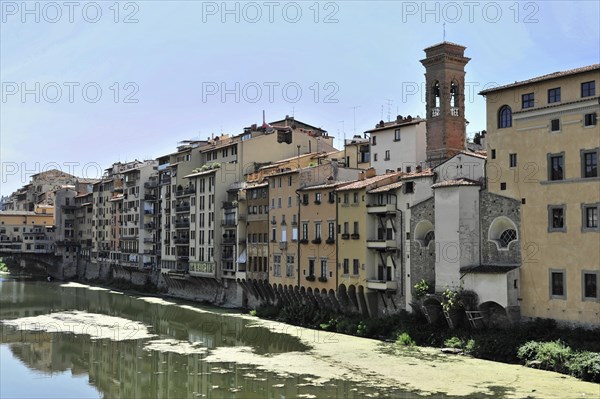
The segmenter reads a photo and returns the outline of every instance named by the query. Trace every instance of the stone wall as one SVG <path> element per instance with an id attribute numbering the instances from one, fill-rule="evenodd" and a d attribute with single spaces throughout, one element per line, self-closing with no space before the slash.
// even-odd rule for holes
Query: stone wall
<path id="1" fill-rule="evenodd" d="M 517 229 L 518 236 L 521 237 L 520 201 L 484 191 L 480 191 L 480 198 L 481 253 L 481 260 L 483 265 L 520 265 L 521 254 L 519 241 L 513 241 L 509 246 L 507 250 L 499 250 L 497 244 L 489 241 L 488 234 L 492 223 L 498 218 L 502 216 L 509 218 L 515 225 Z"/>
<path id="2" fill-rule="evenodd" d="M 430 283 L 431 286 L 435 286 L 435 258 L 436 260 L 435 240 L 432 240 L 426 248 L 422 248 L 421 243 L 414 239 L 415 226 L 422 220 L 427 220 L 435 226 L 435 220 L 434 197 L 411 206 L 410 235 L 410 269 L 411 281 L 413 285 L 417 283 L 422 279 Z"/>

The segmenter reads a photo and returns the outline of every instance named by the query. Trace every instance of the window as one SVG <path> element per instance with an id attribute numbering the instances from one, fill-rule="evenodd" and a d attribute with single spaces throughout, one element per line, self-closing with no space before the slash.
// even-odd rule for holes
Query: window
<path id="1" fill-rule="evenodd" d="M 585 82 L 581 83 L 581 97 L 586 97 L 595 96 L 595 81 L 588 81 L 590 82 Z"/>
<path id="2" fill-rule="evenodd" d="M 292 184 L 292 177 L 290 174 L 288 177 L 288 186 L 290 186 L 291 188 Z"/>
<path id="3" fill-rule="evenodd" d="M 286 271 L 286 277 L 293 277 L 294 271 L 294 265 L 295 259 L 294 255 L 289 255 L 287 256 Z"/>
<path id="4" fill-rule="evenodd" d="M 506 182 L 501 182 L 500 185 L 500 190 L 506 190 Z"/>
<path id="5" fill-rule="evenodd" d="M 584 114 L 584 126 L 588 127 L 589 126 L 596 126 L 597 122 L 597 114 L 595 113 Z"/>
<path id="6" fill-rule="evenodd" d="M 321 202 L 321 193 L 319 192 L 317 193 L 315 193 L 315 204 L 320 204 Z"/>
<path id="7" fill-rule="evenodd" d="M 309 203 L 309 194 L 305 194 L 307 193 L 303 194 L 302 195 L 302 202 L 305 206 L 306 205 Z"/>
<path id="8" fill-rule="evenodd" d="M 353 224 L 353 234 L 359 234 L 359 222 L 355 221 Z"/>
<path id="9" fill-rule="evenodd" d="M 349 202 L 349 193 L 344 193 L 343 199 L 343 203 L 346 204 L 350 203 Z"/>
<path id="10" fill-rule="evenodd" d="M 376 145 L 376 136 L 372 136 L 372 144 L 373 146 Z"/>
<path id="11" fill-rule="evenodd" d="M 343 273 L 344 275 L 348 275 L 349 273 L 349 259 L 344 259 L 343 262 Z"/>
<path id="12" fill-rule="evenodd" d="M 321 238 L 321 223 L 319 222 L 315 222 L 315 238 L 316 240 L 320 240 Z"/>
<path id="13" fill-rule="evenodd" d="M 272 232 L 271 241 L 275 242 L 276 240 L 276 228 L 272 228 Z"/>
<path id="14" fill-rule="evenodd" d="M 353 202 L 354 204 L 358 204 L 359 202 L 359 193 L 355 192 L 354 194 L 353 192 Z"/>
<path id="15" fill-rule="evenodd" d="M 561 95 L 560 86 L 559 88 L 555 88 L 551 89 L 548 90 L 548 103 L 553 103 L 562 101 L 561 100 Z"/>
<path id="16" fill-rule="evenodd" d="M 302 225 L 302 240 L 308 240 L 308 224 L 307 222 L 303 222 Z"/>
<path id="17" fill-rule="evenodd" d="M 566 299 L 565 270 L 550 269 L 550 299 Z"/>
<path id="18" fill-rule="evenodd" d="M 517 154 L 516 154 L 512 153 L 514 154 L 509 154 L 509 166 L 512 167 L 516 167 L 517 165 Z"/>
<path id="19" fill-rule="evenodd" d="M 321 274 L 320 272 L 321 278 L 327 279 L 327 259 L 321 259 Z"/>
<path id="20" fill-rule="evenodd" d="M 401 139 L 401 129 L 395 129 L 394 137 L 394 141 L 400 141 Z"/>
<path id="21" fill-rule="evenodd" d="M 598 156 L 599 150 L 595 149 L 593 150 L 581 150 L 581 160 L 582 176 L 583 178 L 598 177 Z"/>
<path id="22" fill-rule="evenodd" d="M 332 221 L 328 222 L 328 239 L 334 239 L 335 231 L 335 222 L 330 222 Z"/>
<path id="23" fill-rule="evenodd" d="M 314 276 L 315 274 L 315 259 L 309 259 L 308 271 L 308 275 L 310 276 Z"/>
<path id="24" fill-rule="evenodd" d="M 548 229 L 549 232 L 566 232 L 565 213 L 566 209 L 566 205 L 548 205 L 549 222 Z"/>
<path id="25" fill-rule="evenodd" d="M 564 154 L 548 154 L 548 179 L 553 181 L 562 180 L 564 179 Z"/>
<path id="26" fill-rule="evenodd" d="M 599 300 L 598 285 L 598 276 L 600 272 L 596 271 L 585 271 L 585 269 L 582 273 L 582 300 Z"/>
<path id="27" fill-rule="evenodd" d="M 534 93 L 530 93 L 522 95 L 522 107 L 523 109 L 530 108 L 534 107 Z"/>
<path id="28" fill-rule="evenodd" d="M 360 264 L 358 259 L 353 259 L 353 275 L 357 275 L 359 274 Z"/>
<path id="29" fill-rule="evenodd" d="M 507 105 L 505 105 L 500 108 L 498 115 L 498 128 L 508 128 L 512 126 L 512 112 L 511 108 Z"/>
<path id="30" fill-rule="evenodd" d="M 414 182 L 407 182 L 405 183 L 404 184 L 404 193 L 406 194 L 415 192 L 414 191 Z"/>
<path id="31" fill-rule="evenodd" d="M 561 131 L 560 130 L 560 120 L 558 119 L 552 119 L 551 122 L 550 130 L 553 132 Z"/>
<path id="32" fill-rule="evenodd" d="M 496 159 L 496 150 L 494 149 L 491 150 L 491 155 L 492 159 Z"/>
<path id="33" fill-rule="evenodd" d="M 517 239 L 517 235 L 516 230 L 512 229 L 507 229 L 501 233 L 499 240 L 499 243 L 502 248 L 507 248 L 510 242 L 514 241 Z"/>
<path id="34" fill-rule="evenodd" d="M 385 159 L 383 159 L 387 161 L 390 160 L 390 150 L 386 150 L 385 153 Z"/>
<path id="35" fill-rule="evenodd" d="M 274 255 L 273 258 L 274 259 L 273 266 L 273 275 L 276 276 L 281 276 L 281 255 Z"/>
<path id="36" fill-rule="evenodd" d="M 582 204 L 582 231 L 599 231 L 598 217 L 600 206 L 600 204 Z"/>
<path id="37" fill-rule="evenodd" d="M 378 154 L 376 153 L 373 154 L 373 159 L 375 162 L 378 161 Z"/>

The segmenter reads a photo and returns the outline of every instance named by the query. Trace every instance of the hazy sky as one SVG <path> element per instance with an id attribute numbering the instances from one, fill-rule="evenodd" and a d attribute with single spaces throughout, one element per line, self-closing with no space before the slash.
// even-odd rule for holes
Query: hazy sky
<path id="1" fill-rule="evenodd" d="M 223 133 L 237 134 L 252 123 L 261 123 L 263 108 L 271 121 L 293 114 L 299 120 L 322 127 L 340 139 L 374 127 L 378 121 L 397 114 L 425 116 L 422 94 L 424 48 L 443 40 L 444 22 L 447 40 L 467 46 L 466 107 L 469 133 L 485 129 L 485 100 L 476 94 L 485 87 L 600 62 L 600 13 L 598 1 L 474 2 L 451 2 L 349 1 L 327 2 L 301 1 L 218 2 L 180 1 L 15 2 L 1 0 L 0 5 L 0 80 L 2 84 L 0 119 L 0 159 L 2 166 L 1 194 L 6 195 L 29 181 L 30 175 L 53 167 L 94 178 L 113 161 L 152 158 L 174 151 L 177 141 Z"/>

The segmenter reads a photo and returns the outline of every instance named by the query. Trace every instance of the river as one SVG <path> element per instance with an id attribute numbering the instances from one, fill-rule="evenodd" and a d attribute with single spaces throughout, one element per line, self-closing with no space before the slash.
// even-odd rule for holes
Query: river
<path id="1" fill-rule="evenodd" d="M 557 374 L 459 356 L 444 355 L 431 348 L 400 348 L 374 340 L 316 331 L 257 319 L 234 311 L 202 306 L 189 302 L 128 294 L 82 284 L 0 278 L 0 317 L 1 323 L 0 360 L 0 398 L 9 398 L 339 398 L 383 397 L 387 398 L 452 397 L 557 397 L 600 397 L 600 386 Z"/>

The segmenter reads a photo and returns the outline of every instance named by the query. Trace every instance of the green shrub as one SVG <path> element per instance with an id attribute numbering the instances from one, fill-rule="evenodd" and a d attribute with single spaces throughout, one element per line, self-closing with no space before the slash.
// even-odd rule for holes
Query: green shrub
<path id="1" fill-rule="evenodd" d="M 444 346 L 447 347 L 451 348 L 462 349 L 464 345 L 464 342 L 459 338 L 454 336 L 444 341 Z"/>
<path id="2" fill-rule="evenodd" d="M 575 353 L 567 363 L 566 367 L 571 375 L 586 381 L 592 381 L 590 382 L 600 383 L 600 353 L 585 351 Z"/>
<path id="3" fill-rule="evenodd" d="M 526 365 L 535 365 L 543 369 L 555 371 L 563 373 L 566 371 L 566 362 L 573 356 L 573 352 L 570 347 L 565 345 L 561 340 L 555 340 L 557 341 L 543 342 L 539 342 L 531 341 L 520 347 L 517 352 L 518 357 L 525 361 Z"/>
<path id="4" fill-rule="evenodd" d="M 421 299 L 427 295 L 430 291 L 431 287 L 429 283 L 425 280 L 421 279 L 418 283 L 414 285 L 414 289 L 415 295 L 414 295 L 417 300 Z"/>
<path id="5" fill-rule="evenodd" d="M 255 309 L 253 309 L 249 311 L 249 314 L 252 316 L 257 316 L 257 310 Z"/>
<path id="6" fill-rule="evenodd" d="M 400 346 L 412 346 L 416 345 L 415 341 L 413 340 L 407 332 L 403 332 L 398 335 L 398 336 L 396 340 L 396 344 Z"/>

